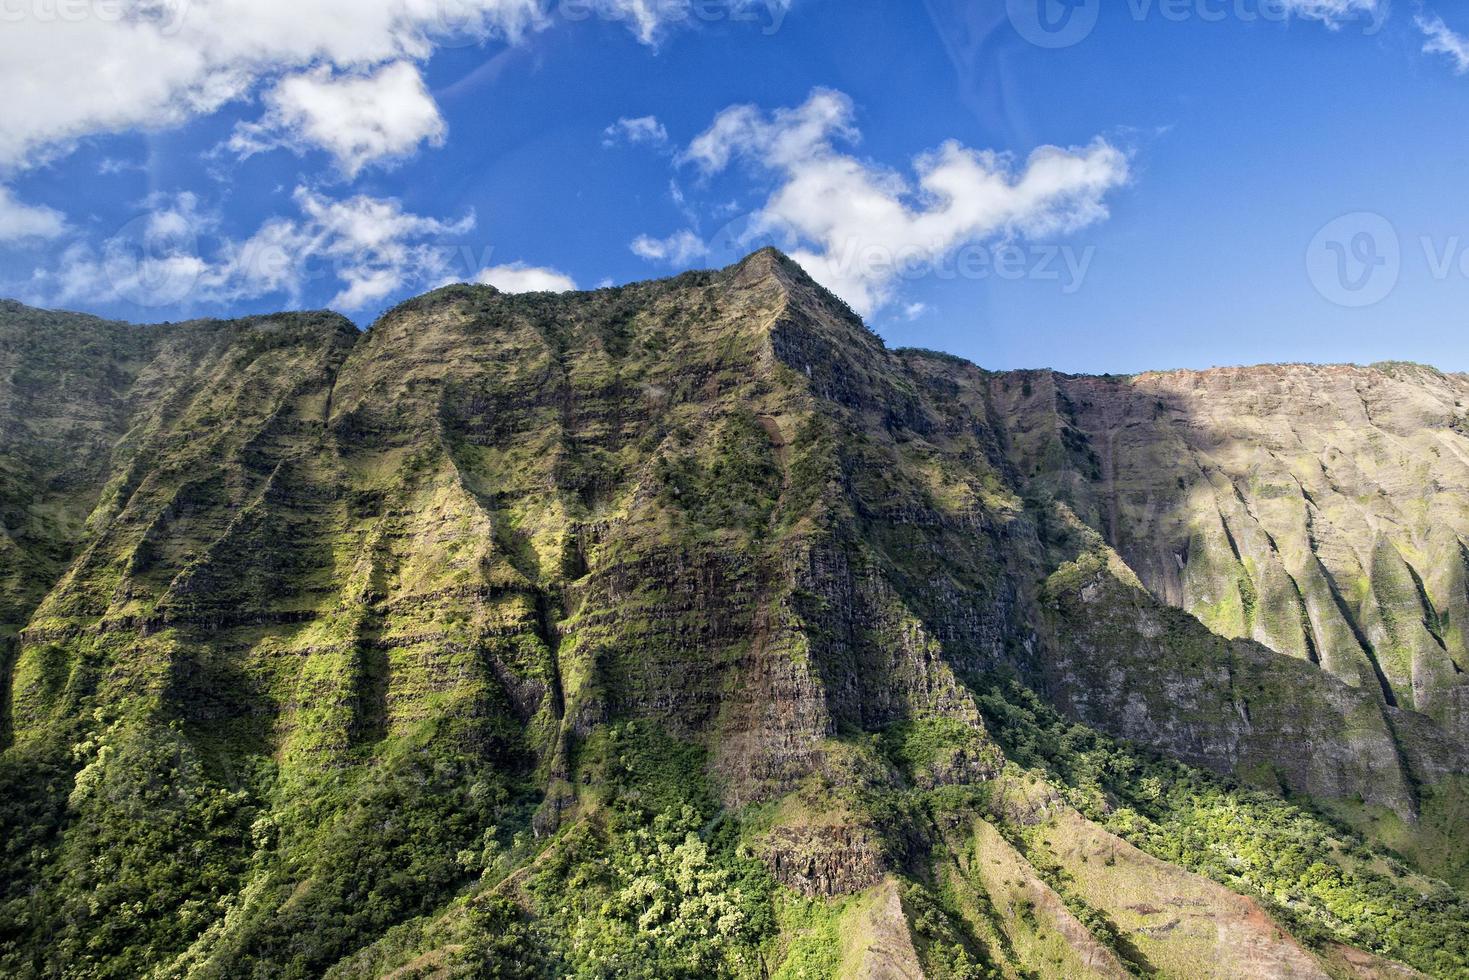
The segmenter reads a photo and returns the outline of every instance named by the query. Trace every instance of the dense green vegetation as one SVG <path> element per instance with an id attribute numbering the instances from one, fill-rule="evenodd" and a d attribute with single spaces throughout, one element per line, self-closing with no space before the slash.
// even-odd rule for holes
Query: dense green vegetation
<path id="1" fill-rule="evenodd" d="M 1009 757 L 1019 766 L 1039 768 L 1065 789 L 1068 800 L 1084 814 L 1156 857 L 1195 871 L 1265 903 L 1301 939 L 1318 941 L 1328 937 L 1400 959 L 1436 976 L 1469 976 L 1469 900 L 1446 884 L 1419 877 L 1381 846 L 1374 846 L 1305 807 L 1167 760 L 1153 758 L 1066 720 L 1020 684 L 996 682 L 979 700 Z"/>
<path id="2" fill-rule="evenodd" d="M 34 761 L 24 774 L 10 759 L 3 770 L 7 825 L 27 829 L 7 842 L 0 961 L 6 975 L 133 976 L 180 952 L 206 975 L 315 977 L 339 962 L 384 969 L 441 946 L 433 962 L 469 976 L 745 977 L 780 966 L 778 977 L 829 976 L 840 955 L 840 907 L 796 899 L 776 887 L 734 815 L 722 810 L 707 779 L 704 752 L 645 723 L 598 730 L 577 752 L 579 779 L 602 787 L 604 802 L 546 842 L 530 839 L 528 805 L 493 767 L 432 748 L 385 760 L 363 781 L 281 788 L 267 765 L 236 791 L 210 781 L 182 733 L 162 735 L 99 715 L 93 734 L 76 743 L 71 763 Z M 1447 886 L 1414 875 L 1398 859 L 1293 803 L 1137 751 L 1066 721 L 1021 685 L 986 681 L 979 702 L 1014 766 L 1041 771 L 1082 813 L 1161 859 L 1186 867 L 1263 901 L 1300 939 L 1342 941 L 1402 959 L 1436 976 L 1469 975 L 1469 903 Z M 878 782 L 835 795 L 886 831 L 900 864 L 943 844 L 936 827 L 967 811 L 994 821 L 1098 940 L 1132 963 L 1129 939 L 1068 886 L 1066 871 L 1049 863 L 1027 829 L 990 810 L 985 789 L 913 785 L 949 754 L 972 746 L 974 731 L 945 720 L 901 725 L 878 736 L 871 749 L 906 773 L 906 787 Z M 917 945 L 931 976 L 967 980 L 996 976 L 988 942 L 963 921 L 964 898 L 912 881 L 903 895 Z M 60 845 L 35 798 L 69 783 L 68 834 Z M 229 939 L 215 946 L 210 937 L 227 921 Z M 433 925 L 449 901 L 453 926 Z M 374 935 L 388 938 L 357 954 Z"/>
<path id="3" fill-rule="evenodd" d="M 6 844 L 0 968 L 9 975 L 58 975 L 137 976 L 170 951 L 181 950 L 225 910 L 240 886 L 246 866 L 252 813 L 245 794 L 210 782 L 195 752 L 176 727 L 144 727 L 131 718 L 98 718 L 92 734 L 73 745 L 71 760 L 7 758 L 0 773 L 6 804 L 5 825 L 19 830 Z M 64 812 L 66 836 L 55 835 Z"/>
<path id="4" fill-rule="evenodd" d="M 10 976 L 55 975 L 135 976 L 203 941 L 186 959 L 218 975 L 311 977 L 400 921 L 436 907 L 479 870 L 460 856 L 466 847 L 494 848 L 496 820 L 517 820 L 505 767 L 442 751 L 417 751 L 384 760 L 350 778 L 325 777 L 311 784 L 281 785 L 270 763 L 261 759 L 236 790 L 209 778 L 197 753 L 176 725 L 159 730 L 128 720 L 100 721 L 94 733 L 74 746 L 74 764 L 64 769 L 6 759 L 3 775 L 7 807 L 6 825 L 26 829 L 6 843 L 0 971 Z M 67 798 L 48 799 L 74 769 Z M 227 920 L 231 929 L 223 942 L 209 933 Z M 65 820 L 66 836 L 56 840 L 57 819 Z"/>
<path id="5" fill-rule="evenodd" d="M 776 933 L 774 885 L 766 868 L 741 841 L 740 823 L 716 806 L 703 772 L 703 752 L 649 726 L 633 724 L 599 732 L 580 753 L 586 776 L 597 778 L 608 795 L 604 804 L 569 825 L 550 840 L 535 842 L 523 836 L 503 844 L 491 829 L 482 843 L 459 851 L 454 860 L 475 877 L 460 879 L 460 894 L 443 917 L 414 919 L 337 968 L 343 977 L 400 968 L 422 959 L 457 976 L 699 978 L 760 976 L 765 969 L 766 946 Z M 358 935 L 368 938 L 381 930 L 363 928 Z"/>

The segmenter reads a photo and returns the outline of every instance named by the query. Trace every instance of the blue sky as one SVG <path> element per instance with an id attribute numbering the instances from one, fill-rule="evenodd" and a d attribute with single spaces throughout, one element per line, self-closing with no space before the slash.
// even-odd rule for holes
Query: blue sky
<path id="1" fill-rule="evenodd" d="M 726 263 L 762 244 L 778 243 L 861 311 L 889 343 L 947 349 L 991 368 L 1046 366 L 1088 373 L 1278 361 L 1417 360 L 1469 371 L 1469 125 L 1469 10 L 1398 0 L 1068 0 L 992 0 L 849 3 L 822 0 L 252 0 L 8 0 L 0 33 L 0 87 L 17 94 L 0 107 L 0 295 L 144 322 L 333 305 L 365 326 L 387 306 L 446 281 L 479 279 L 512 289 L 592 287 Z M 1065 28 L 1037 34 L 1039 12 Z"/>

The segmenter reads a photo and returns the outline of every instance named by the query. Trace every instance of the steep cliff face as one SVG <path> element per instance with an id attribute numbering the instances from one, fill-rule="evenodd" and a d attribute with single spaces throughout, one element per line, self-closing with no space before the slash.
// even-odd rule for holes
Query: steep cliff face
<path id="1" fill-rule="evenodd" d="M 9 744 L 0 760 L 7 848 L 0 921 L 0 965 L 15 975 L 321 976 L 477 974 L 880 975 L 887 969 L 954 977 L 1145 973 L 1198 958 L 1211 923 L 1261 951 L 1233 972 L 1362 975 L 1382 966 L 1358 945 L 1449 974 L 1469 963 L 1451 932 L 1466 914 L 1459 895 L 1305 811 L 1237 782 L 1393 820 L 1391 841 L 1436 875 L 1463 870 L 1440 852 L 1464 841 L 1452 805 L 1468 767 L 1459 674 L 1466 573 L 1457 531 L 1469 441 L 1440 415 L 1460 382 L 1413 368 L 1375 374 L 1405 392 L 1362 395 L 1363 416 L 1318 417 L 1288 456 L 1275 428 L 1231 419 L 1261 397 L 1286 419 L 1299 398 L 1344 399 L 1311 375 L 1278 392 L 1239 376 L 1219 401 L 1178 375 L 1116 380 L 989 374 L 950 357 L 886 349 L 850 311 L 770 250 L 727 270 L 587 294 L 507 296 L 487 287 L 448 287 L 397 308 L 364 335 L 326 313 L 144 328 L 0 307 L 5 603 L 11 632 Z M 1108 897 L 1125 882 L 1080 873 L 1102 845 L 1127 853 L 1126 871 L 1172 860 L 1183 931 Z M 1236 815 L 1210 849 L 1191 841 L 1224 812 Z M 1288 859 L 1265 842 L 1284 825 L 1295 835 Z M 1205 881 L 1203 874 L 1255 897 L 1281 919 Z"/>
<path id="2" fill-rule="evenodd" d="M 990 600 L 990 607 L 1009 611 L 998 631 L 975 630 L 973 611 L 932 605 L 951 594 L 939 580 L 911 584 L 913 594 L 950 654 L 975 673 L 1011 665 L 1070 714 L 1096 727 L 1195 764 L 1323 798 L 1364 801 L 1415 820 L 1419 805 L 1416 785 L 1440 783 L 1466 770 L 1466 744 L 1454 710 L 1430 710 L 1454 702 L 1462 690 L 1444 647 L 1434 644 L 1442 690 L 1406 703 L 1372 679 L 1376 655 L 1361 647 L 1346 604 L 1311 605 L 1267 554 L 1250 557 L 1244 528 L 1232 533 L 1217 514 L 1226 503 L 1245 515 L 1268 510 L 1269 504 L 1252 505 L 1243 490 L 1220 503 L 1178 475 L 1195 458 L 1169 440 L 1207 427 L 1183 411 L 1156 432 L 1121 423 L 1107 430 L 1099 390 L 1146 400 L 1148 420 L 1162 401 L 1132 392 L 1153 380 L 1062 379 L 1043 373 L 989 375 L 960 362 L 919 352 L 900 352 L 895 361 L 944 421 L 938 429 L 911 437 L 933 461 L 997 490 L 981 511 L 991 530 L 975 537 L 996 542 L 986 580 L 1007 582 L 1011 595 Z M 1248 597 L 1252 622 L 1293 623 L 1310 655 L 1298 656 L 1212 618 L 1215 606 L 1190 602 L 1185 591 L 1170 592 L 1167 570 L 1199 591 Z M 969 542 L 928 541 L 922 551 L 956 556 L 965 568 L 987 567 Z M 1431 480 L 1433 506 L 1445 511 L 1464 506 L 1461 495 Z M 1314 587 L 1329 598 L 1346 590 L 1318 560 Z M 1253 544 L 1284 549 L 1287 535 L 1251 526 Z M 1328 540 L 1326 518 L 1315 518 L 1301 549 Z M 1237 439 L 1263 454 L 1268 440 L 1247 423 Z M 1207 572 L 1232 563 L 1231 577 L 1206 587 Z M 954 599 L 969 602 L 984 591 L 964 588 Z M 1214 527 L 1222 554 L 1203 543 Z M 1354 662 L 1363 670 L 1332 670 L 1328 665 Z M 1321 422 L 1323 428 L 1348 428 L 1352 421 Z M 1437 444 L 1439 434 L 1427 429 L 1417 436 Z M 882 466 L 906 474 L 922 469 Z"/>
<path id="3" fill-rule="evenodd" d="M 1459 818 L 1466 756 L 1464 640 L 1457 626 L 1465 600 L 1465 411 L 1469 380 L 1411 364 L 1368 367 L 1289 366 L 1141 375 L 1135 378 L 1077 378 L 1042 372 L 995 375 L 990 394 L 1008 425 L 1007 456 L 1036 491 L 1063 501 L 1114 550 L 1153 598 L 1188 612 L 1191 618 L 1116 615 L 1127 603 L 1102 602 L 1103 615 L 1075 617 L 1086 628 L 1061 632 L 1062 662 L 1079 669 L 1089 691 L 1072 700 L 1072 711 L 1106 729 L 1217 769 L 1222 765 L 1347 804 L 1336 812 L 1359 822 L 1358 806 L 1394 812 L 1416 827 Z M 1204 701 L 1212 724 L 1179 730 L 1180 706 L 1197 707 L 1208 674 L 1177 654 L 1203 643 L 1231 651 Z M 1096 668 L 1141 655 L 1159 684 L 1099 684 Z M 1353 690 L 1316 683 L 1314 672 L 1329 674 Z M 1323 711 L 1348 723 L 1316 724 Z"/>
<path id="4" fill-rule="evenodd" d="M 50 631 L 96 622 L 97 576 L 114 575 L 125 566 L 129 584 L 141 585 L 166 550 L 178 551 L 216 532 L 211 526 L 185 530 L 190 520 L 223 520 L 222 507 L 246 491 L 241 484 L 224 491 L 222 467 L 206 475 L 211 456 L 254 437 L 250 427 L 281 411 L 281 385 L 296 383 L 297 359 L 316 358 L 330 371 L 331 345 L 344 349 L 356 331 L 341 317 L 284 316 L 240 324 L 198 323 L 142 327 L 0 304 L 0 465 L 4 534 L 0 538 L 0 567 L 5 589 L 0 597 L 0 634 L 9 644 L 23 628 L 30 630 L 28 647 L 44 650 L 4 693 L 22 698 L 23 726 L 36 725 L 40 715 L 80 703 L 37 690 L 71 670 L 50 654 L 68 655 L 36 641 Z M 94 593 L 93 613 L 72 617 L 67 604 L 81 602 L 84 590 Z M 10 717 L 6 713 L 2 745 L 10 737 Z"/>
<path id="5" fill-rule="evenodd" d="M 1016 465 L 1030 475 L 1064 484 L 1074 508 L 1117 550 L 1155 596 L 1192 613 L 1218 635 L 1251 638 L 1276 652 L 1315 664 L 1349 684 L 1378 691 L 1384 703 L 1428 715 L 1462 740 L 1467 736 L 1465 706 L 1469 692 L 1463 624 L 1469 612 L 1469 506 L 1469 379 L 1411 365 L 1383 365 L 1370 368 L 1294 366 L 1153 374 L 1127 379 L 1072 378 L 1049 375 L 999 378 L 995 386 L 1030 438 L 1017 441 Z M 1070 457 L 1057 466 L 1044 457 L 1051 447 L 1070 443 Z"/>

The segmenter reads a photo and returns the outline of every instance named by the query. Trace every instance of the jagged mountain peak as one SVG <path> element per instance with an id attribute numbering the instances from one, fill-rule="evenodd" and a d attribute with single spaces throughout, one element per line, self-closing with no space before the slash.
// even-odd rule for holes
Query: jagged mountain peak
<path id="1" fill-rule="evenodd" d="M 259 318 L 250 329 L 103 330 L 105 357 L 79 320 L 71 346 L 11 345 L 0 413 L 0 641 L 8 695 L 0 712 L 0 861 L 0 968 L 9 975 L 231 975 L 376 976 L 426 963 L 471 975 L 529 962 L 550 975 L 623 972 L 636 936 L 651 975 L 764 976 L 826 935 L 899 937 L 882 947 L 935 978 L 977 961 L 1000 976 L 1159 973 L 1354 975 L 1382 967 L 1353 942 L 1448 975 L 1467 965 L 1462 897 L 1424 871 L 1463 883 L 1464 623 L 1469 623 L 1469 438 L 1446 422 L 1436 380 L 1395 382 L 1390 398 L 1317 374 L 1112 378 L 988 371 L 933 352 L 894 351 L 778 251 L 763 250 L 726 269 L 588 293 L 519 295 L 455 285 L 401 305 L 362 335 L 330 313 Z M 721 908 L 718 948 L 688 939 L 676 923 Z M 1330 938 L 1292 939 L 1297 915 L 1328 926 Z"/>
<path id="2" fill-rule="evenodd" d="M 814 280 L 793 260 L 779 249 L 773 246 L 767 246 L 759 249 L 723 270 L 726 275 L 732 275 L 748 279 L 763 278 L 773 279 L 785 285 L 814 285 Z"/>

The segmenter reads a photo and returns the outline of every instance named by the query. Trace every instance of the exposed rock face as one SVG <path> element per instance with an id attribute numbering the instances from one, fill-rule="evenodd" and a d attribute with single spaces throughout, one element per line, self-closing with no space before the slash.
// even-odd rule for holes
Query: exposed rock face
<path id="1" fill-rule="evenodd" d="M 1246 773 L 1327 799 L 1357 798 L 1398 810 L 1408 820 L 1415 814 L 1412 782 L 1419 778 L 1430 781 L 1461 766 L 1462 753 L 1430 742 L 1411 752 L 1399 747 L 1420 742 L 1404 713 L 1376 702 L 1372 691 L 1340 684 L 1304 662 L 1289 661 L 1255 643 L 1228 640 L 1208 632 L 1186 614 L 1155 605 L 1141 589 L 1118 581 L 1101 563 L 1083 563 L 1051 578 L 1046 593 L 1055 652 L 1043 668 L 1054 696 L 1082 718 L 1121 737 L 1158 748 L 1182 760 L 1217 771 Z"/>
<path id="2" fill-rule="evenodd" d="M 870 832 L 846 826 L 817 826 L 798 828 L 779 828 L 769 838 L 767 858 L 778 882 L 804 895 L 826 897 L 854 894 L 867 890 L 879 882 L 888 869 L 881 853 L 880 843 Z"/>
<path id="3" fill-rule="evenodd" d="M 1469 754 L 1454 705 L 1465 690 L 1443 622 L 1431 594 L 1455 608 L 1464 591 L 1411 590 L 1413 620 L 1397 591 L 1376 589 L 1349 560 L 1371 508 L 1343 498 L 1346 490 L 1296 483 L 1285 462 L 1268 463 L 1280 438 L 1264 433 L 1247 379 L 1259 375 L 1263 404 L 1281 406 L 1270 379 L 1284 371 L 1310 389 L 1311 372 L 1290 368 L 1228 373 L 1236 401 L 1204 410 L 1208 392 L 1196 393 L 1197 411 L 1160 409 L 1178 388 L 1194 391 L 1198 375 L 1148 375 L 1133 381 L 1061 377 L 1050 373 L 984 374 L 960 362 L 901 351 L 902 364 L 949 420 L 925 448 L 958 469 L 980 457 L 1030 505 L 1016 521 L 987 528 L 990 555 L 965 555 L 963 565 L 1000 567 L 1017 590 L 993 597 L 987 611 L 926 608 L 925 620 L 967 669 L 981 669 L 998 659 L 1015 665 L 1076 716 L 1107 731 L 1219 771 L 1253 772 L 1299 792 L 1380 803 L 1411 818 L 1416 807 L 1412 785 L 1466 770 Z M 1342 374 L 1396 393 L 1368 396 L 1411 403 L 1404 389 L 1423 379 L 1423 400 L 1446 413 L 1399 411 L 1397 437 L 1369 430 L 1359 438 L 1376 446 L 1413 439 L 1445 475 L 1424 477 L 1430 490 L 1372 491 L 1380 541 L 1396 534 L 1393 552 L 1450 554 L 1450 569 L 1423 561 L 1424 572 L 1390 561 L 1383 543 L 1366 546 L 1384 581 L 1451 581 L 1462 563 L 1456 550 L 1432 552 L 1451 524 L 1414 516 L 1430 508 L 1465 520 L 1464 477 L 1451 477 L 1469 443 L 1450 423 L 1453 390 L 1469 390 L 1469 381 L 1418 368 L 1316 370 L 1323 388 Z M 1375 614 L 1396 602 L 1397 636 L 1417 636 L 1417 673 L 1402 690 L 1376 680 Z M 1309 414 L 1320 432 L 1354 432 L 1357 416 L 1329 418 L 1309 400 L 1279 410 Z M 1295 487 L 1295 530 L 1263 517 L 1288 511 L 1283 495 L 1261 490 L 1273 464 L 1278 484 Z M 969 599 L 930 581 L 913 589 L 925 604 Z M 1216 436 L 1238 459 L 1206 441 L 1205 432 L 1225 432 L 1235 416 L 1246 420 L 1232 439 Z M 1284 558 L 1288 552 L 1315 577 L 1298 591 Z M 1307 467 L 1321 445 L 1294 446 L 1294 465 Z M 1004 508 L 985 508 L 988 521 L 1005 520 Z M 1010 622 L 975 629 L 985 615 Z M 1160 603 L 1180 606 L 1193 615 L 1174 615 Z M 943 555 L 955 550 L 946 542 L 930 546 Z M 1298 635 L 1295 649 L 1279 638 Z M 1408 435 L 1412 419 L 1428 419 Z M 1228 605 L 1236 620 L 1217 614 Z M 1024 586 L 1043 579 L 1035 594 Z"/>
<path id="4" fill-rule="evenodd" d="M 996 377 L 991 388 L 1015 422 L 1011 456 L 1021 473 L 1060 487 L 1080 516 L 1101 532 L 1155 596 L 1192 613 L 1219 635 L 1252 639 L 1279 653 L 1315 664 L 1351 685 L 1376 691 L 1387 705 L 1428 715 L 1461 740 L 1468 739 L 1469 655 L 1462 627 L 1469 615 L 1469 441 L 1469 379 L 1411 365 L 1328 367 L 1296 366 L 1150 374 L 1128 379 L 1073 378 L 1049 374 Z"/>
<path id="5" fill-rule="evenodd" d="M 328 314 L 142 328 L 0 306 L 0 637 L 10 643 L 0 741 L 10 763 L 64 774 L 24 804 L 67 855 L 52 865 L 39 844 L 27 873 L 55 888 L 89 889 L 104 838 L 86 836 L 132 793 L 118 790 L 79 811 L 78 769 L 107 773 L 99 732 L 163 739 L 177 772 L 252 808 L 249 834 L 219 831 L 220 873 L 207 902 L 233 911 L 166 949 L 201 975 L 229 975 L 242 963 L 294 962 L 319 971 L 284 931 L 318 899 L 325 866 L 296 860 L 271 828 L 298 804 L 337 853 L 383 826 L 356 827 L 342 787 L 450 787 L 541 840 L 563 834 L 605 791 L 588 758 L 617 725 L 641 725 L 699 749 L 725 807 L 774 803 L 814 778 L 857 793 L 879 778 L 846 759 L 898 731 L 912 743 L 887 779 L 934 791 L 982 786 L 1006 766 L 975 696 L 977 678 L 1014 671 L 1074 719 L 1196 765 L 1315 798 L 1364 801 L 1416 819 L 1421 789 L 1469 772 L 1464 632 L 1469 616 L 1469 381 L 1418 368 L 1268 369 L 1091 380 L 1041 373 L 992 375 L 950 357 L 891 350 L 778 253 L 762 252 L 725 271 L 572 296 L 505 296 L 488 287 L 449 287 L 401 306 L 364 334 Z M 896 868 L 879 830 L 839 823 L 773 827 L 761 851 L 779 883 L 807 896 L 867 890 Z M 1096 974 L 1117 975 L 1126 967 L 1050 895 L 1047 908 Z M 373 920 L 376 931 L 434 908 L 416 897 Z M 475 830 L 465 867 L 492 851 Z M 106 925 L 124 912 L 99 905 L 87 913 Z"/>

